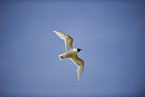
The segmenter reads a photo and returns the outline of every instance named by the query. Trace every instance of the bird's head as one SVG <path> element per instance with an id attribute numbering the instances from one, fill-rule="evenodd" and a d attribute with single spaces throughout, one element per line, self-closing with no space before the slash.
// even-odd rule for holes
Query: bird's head
<path id="1" fill-rule="evenodd" d="M 77 51 L 79 52 L 83 49 L 78 48 L 77 47 Z"/>

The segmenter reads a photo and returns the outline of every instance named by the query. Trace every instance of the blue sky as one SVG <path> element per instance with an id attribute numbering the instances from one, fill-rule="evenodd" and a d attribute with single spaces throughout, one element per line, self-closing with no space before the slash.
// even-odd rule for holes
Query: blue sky
<path id="1" fill-rule="evenodd" d="M 5 96 L 48 96 L 52 95 L 57 96 L 90 96 L 136 96 L 140 95 L 141 96 L 145 95 L 145 1 L 131 1 L 127 0 L 119 1 L 105 1 L 96 0 L 74 1 L 72 0 L 68 1 L 64 0 L 60 1 L 38 1 L 29 0 L 27 1 L 0 1 L 0 95 Z M 74 38 L 74 47 L 84 49 L 77 55 L 85 61 L 85 68 L 82 77 L 78 83 L 77 78 L 76 67 L 71 60 L 67 59 L 60 61 L 58 55 L 65 52 L 64 42 L 53 32 L 54 30 L 63 32 L 70 35 Z"/>

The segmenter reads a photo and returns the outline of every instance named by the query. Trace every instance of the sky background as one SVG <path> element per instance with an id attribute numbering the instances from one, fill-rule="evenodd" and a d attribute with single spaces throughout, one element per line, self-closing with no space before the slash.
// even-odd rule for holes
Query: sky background
<path id="1" fill-rule="evenodd" d="M 0 3 L 0 96 L 53 96 L 96 96 L 100 97 L 105 96 L 145 96 L 145 1 L 141 0 L 116 0 L 118 1 L 112 0 L 109 1 L 105 0 L 101 1 L 101 0 L 63 0 L 62 1 L 56 0 L 41 1 L 37 0 L 36 1 L 30 0 L 25 1 L 11 0 L 1 0 Z M 66 33 L 67 34 L 74 38 L 74 47 L 84 49 L 77 55 L 85 61 L 85 66 L 83 74 L 79 82 L 77 82 L 77 75 L 76 70 L 77 68 L 71 60 L 67 59 L 60 61 L 58 55 L 65 52 L 64 42 L 53 32 L 54 30 Z"/>

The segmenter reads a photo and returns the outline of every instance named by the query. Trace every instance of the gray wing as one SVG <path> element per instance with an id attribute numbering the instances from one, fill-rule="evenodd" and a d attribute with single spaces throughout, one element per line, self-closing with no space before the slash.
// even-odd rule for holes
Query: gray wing
<path id="1" fill-rule="evenodd" d="M 82 60 L 82 59 L 78 57 L 78 55 L 75 56 L 70 58 L 76 65 L 78 67 L 77 70 L 78 81 L 79 81 L 82 75 L 84 67 L 84 60 Z"/>
<path id="2" fill-rule="evenodd" d="M 61 32 L 56 31 L 52 31 L 54 32 L 62 39 L 65 41 L 65 45 L 66 51 L 67 51 L 74 48 L 73 45 L 73 38 L 68 35 Z"/>

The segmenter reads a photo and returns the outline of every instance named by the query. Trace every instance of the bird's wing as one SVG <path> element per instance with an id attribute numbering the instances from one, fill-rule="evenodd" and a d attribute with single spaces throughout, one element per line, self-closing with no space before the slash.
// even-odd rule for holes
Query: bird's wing
<path id="1" fill-rule="evenodd" d="M 78 57 L 78 55 L 75 56 L 70 58 L 77 66 L 78 67 L 77 70 L 78 81 L 79 81 L 82 75 L 84 67 L 84 60 L 82 60 L 82 59 Z"/>
<path id="2" fill-rule="evenodd" d="M 61 32 L 56 31 L 52 31 L 54 32 L 62 39 L 65 41 L 65 45 L 66 51 L 67 51 L 74 48 L 73 45 L 73 38 L 68 35 Z"/>

